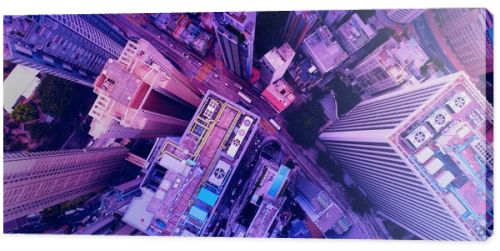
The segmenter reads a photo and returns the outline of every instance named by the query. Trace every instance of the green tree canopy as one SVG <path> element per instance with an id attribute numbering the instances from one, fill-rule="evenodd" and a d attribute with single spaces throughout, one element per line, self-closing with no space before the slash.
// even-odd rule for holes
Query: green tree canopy
<path id="1" fill-rule="evenodd" d="M 38 97 L 40 98 L 40 105 L 43 112 L 55 117 L 61 117 L 65 115 L 70 111 L 74 103 L 76 93 L 75 84 L 63 79 L 53 76 L 46 76 L 42 81 L 37 90 Z"/>
<path id="2" fill-rule="evenodd" d="M 353 211 L 360 214 L 366 214 L 371 210 L 372 206 L 370 202 L 366 197 L 358 188 L 354 187 L 347 187 L 346 189 L 346 193 L 349 199 L 352 206 Z"/>
<path id="3" fill-rule="evenodd" d="M 305 147 L 311 147 L 314 143 L 318 136 L 318 132 L 319 128 L 325 124 L 326 120 L 324 115 L 323 108 L 319 102 L 315 101 L 311 101 L 303 105 L 299 110 L 292 113 L 285 117 L 288 124 L 287 128 L 289 133 L 291 134 L 295 142 Z"/>
<path id="4" fill-rule="evenodd" d="M 320 151 L 316 159 L 316 163 L 321 167 L 328 171 L 330 174 L 332 179 L 337 182 L 344 184 L 343 175 L 344 177 L 344 172 L 341 166 L 337 165 L 331 158 L 328 153 L 321 151 Z"/>
<path id="5" fill-rule="evenodd" d="M 16 106 L 11 114 L 12 118 L 14 118 L 16 121 L 24 123 L 38 118 L 38 112 L 36 108 L 32 105 L 27 103 L 25 104 L 20 104 Z"/>
<path id="6" fill-rule="evenodd" d="M 39 141 L 40 140 L 45 136 L 49 134 L 52 129 L 54 129 L 55 128 L 51 125 L 47 123 L 38 123 L 29 127 L 28 129 L 30 133 L 32 139 Z"/>

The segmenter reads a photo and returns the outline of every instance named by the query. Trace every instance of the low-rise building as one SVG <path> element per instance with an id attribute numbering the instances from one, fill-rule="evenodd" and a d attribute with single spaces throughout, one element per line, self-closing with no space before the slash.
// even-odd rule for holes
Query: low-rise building
<path id="1" fill-rule="evenodd" d="M 5 80 L 3 88 L 4 94 L 4 102 L 3 100 L 4 110 L 11 114 L 15 106 L 25 100 L 29 99 L 34 93 L 38 85 L 40 84 L 39 71 L 22 65 L 17 65 L 14 69 Z"/>
<path id="2" fill-rule="evenodd" d="M 296 97 L 292 88 L 284 79 L 281 79 L 271 84 L 261 93 L 261 97 L 277 112 L 280 113 L 288 107 L 295 101 Z"/>
<path id="3" fill-rule="evenodd" d="M 273 83 L 277 80 L 283 77 L 295 55 L 295 51 L 286 43 L 277 49 L 276 47 L 264 55 L 260 61 L 261 65 L 261 78 L 262 82 L 266 85 Z"/>
<path id="4" fill-rule="evenodd" d="M 297 193 L 295 200 L 305 212 L 308 217 L 313 221 L 316 226 L 325 236 L 332 237 L 340 235 L 347 232 L 352 224 L 347 216 L 332 199 L 329 195 L 306 177 L 298 174 L 295 186 Z"/>
<path id="5" fill-rule="evenodd" d="M 258 207 L 258 209 L 247 229 L 245 236 L 250 237 L 268 237 L 271 226 L 281 209 L 286 198 L 282 194 L 286 187 L 288 182 L 289 176 L 291 170 L 287 167 L 283 165 L 279 166 L 272 162 L 261 158 L 259 165 L 260 171 L 258 180 L 260 181 L 256 184 L 254 192 L 251 197 L 250 203 Z"/>

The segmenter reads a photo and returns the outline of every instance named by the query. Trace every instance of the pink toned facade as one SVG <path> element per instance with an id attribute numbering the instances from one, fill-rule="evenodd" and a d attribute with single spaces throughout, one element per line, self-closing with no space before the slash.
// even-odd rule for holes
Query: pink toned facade
<path id="1" fill-rule="evenodd" d="M 157 137 L 167 135 L 173 135 L 183 132 L 200 101 L 200 92 L 192 87 L 187 78 L 183 75 L 149 43 L 144 40 L 141 40 L 137 43 L 129 41 L 118 60 L 109 60 L 94 84 L 94 91 L 98 96 L 89 114 L 93 119 L 89 134 L 96 138 L 140 138 Z"/>
<path id="2" fill-rule="evenodd" d="M 425 14 L 431 29 L 440 46 L 458 71 L 464 70 L 475 80 L 482 75 L 493 71 L 493 45 L 488 41 L 486 31 L 493 26 L 493 19 L 491 14 L 485 9 L 440 9 L 426 12 Z"/>
<path id="3" fill-rule="evenodd" d="M 23 153 L 4 153 L 4 223 L 37 212 L 41 210 L 106 187 L 123 165 L 128 151 L 125 147 L 117 147 L 86 149 Z"/>
<path id="4" fill-rule="evenodd" d="M 279 79 L 279 80 L 267 86 L 267 88 L 261 93 L 261 97 L 268 102 L 268 103 L 276 112 L 280 113 L 283 111 L 295 101 L 296 97 L 292 88 L 284 79 Z"/>

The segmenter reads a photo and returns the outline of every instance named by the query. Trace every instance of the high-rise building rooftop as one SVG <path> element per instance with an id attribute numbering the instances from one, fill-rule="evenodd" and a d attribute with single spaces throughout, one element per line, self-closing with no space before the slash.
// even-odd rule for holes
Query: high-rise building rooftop
<path id="1" fill-rule="evenodd" d="M 485 239 L 491 234 L 493 213 L 492 206 L 493 157 L 492 153 L 493 131 L 493 109 L 464 72 L 460 72 L 433 79 L 419 85 L 406 87 L 362 102 L 320 134 L 320 139 L 335 159 L 339 161 L 367 195 L 371 202 L 387 217 L 423 239 L 458 240 L 478 240 Z"/>
<path id="2" fill-rule="evenodd" d="M 365 24 L 361 19 L 358 14 L 355 13 L 344 23 L 339 26 L 337 30 L 339 41 L 344 49 L 350 54 L 351 54 L 358 50 L 368 43 L 374 36 L 375 38 L 376 33 L 369 24 Z"/>
<path id="3" fill-rule="evenodd" d="M 98 96 L 89 114 L 93 119 L 89 133 L 95 138 L 121 138 L 154 137 L 179 134 L 183 131 L 200 101 L 197 91 L 193 89 L 188 80 L 166 59 L 145 40 L 139 40 L 137 43 L 130 41 L 117 61 L 110 59 L 94 83 L 94 91 Z"/>
<path id="4" fill-rule="evenodd" d="M 369 97 L 407 83 L 414 84 L 419 83 L 418 79 L 422 78 L 420 71 L 420 67 L 427 63 L 429 59 L 417 43 L 413 40 L 397 42 L 392 37 L 378 47 L 369 55 L 353 68 L 351 73 L 354 78 L 353 84 L 363 96 Z"/>
<path id="5" fill-rule="evenodd" d="M 339 66 L 342 62 L 348 58 L 348 55 L 340 45 L 333 37 L 332 33 L 327 26 L 320 26 L 314 33 L 307 37 L 304 41 L 304 47 L 305 51 L 313 60 L 315 64 L 321 72 L 323 75 Z"/>
<path id="6" fill-rule="evenodd" d="M 229 181 L 230 180 L 256 131 L 259 117 L 239 106 L 210 91 L 206 95 L 179 142 L 167 141 L 164 145 L 155 165 L 149 172 L 142 184 L 142 196 L 134 200 L 124 216 L 123 220 L 148 235 L 182 235 L 186 236 L 203 235 L 210 222 L 212 214 L 216 209 Z"/>
<path id="7" fill-rule="evenodd" d="M 283 165 L 280 166 L 271 161 L 260 159 L 256 172 L 258 172 L 257 183 L 251 196 L 250 203 L 258 207 L 258 209 L 248 227 L 245 236 L 252 237 L 268 237 L 269 235 L 270 229 L 282 207 L 286 199 L 283 195 L 283 192 L 286 188 L 291 170 L 287 167 Z"/>
<path id="8" fill-rule="evenodd" d="M 256 12 L 227 12 L 218 16 L 217 21 L 216 35 L 223 60 L 226 66 L 230 71 L 243 78 L 250 79 L 253 60 L 253 52 L 255 32 Z"/>

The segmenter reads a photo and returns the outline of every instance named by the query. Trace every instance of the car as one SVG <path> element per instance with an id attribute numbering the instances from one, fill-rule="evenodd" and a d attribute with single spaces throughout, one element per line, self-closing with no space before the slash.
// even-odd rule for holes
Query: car
<path id="1" fill-rule="evenodd" d="M 242 87 L 242 86 L 236 83 L 234 83 L 234 86 L 240 90 L 244 89 Z"/>
<path id="2" fill-rule="evenodd" d="M 239 99 L 236 103 L 246 109 L 249 110 L 251 109 L 249 105 L 247 103 L 243 102 L 240 100 Z"/>
<path id="3" fill-rule="evenodd" d="M 218 74 L 214 74 L 214 77 L 217 78 L 219 77 Z"/>
<path id="4" fill-rule="evenodd" d="M 169 47 L 173 47 L 173 44 L 171 43 L 170 42 Z"/>
<path id="5" fill-rule="evenodd" d="M 228 84 L 226 81 L 224 84 L 227 88 Z"/>

